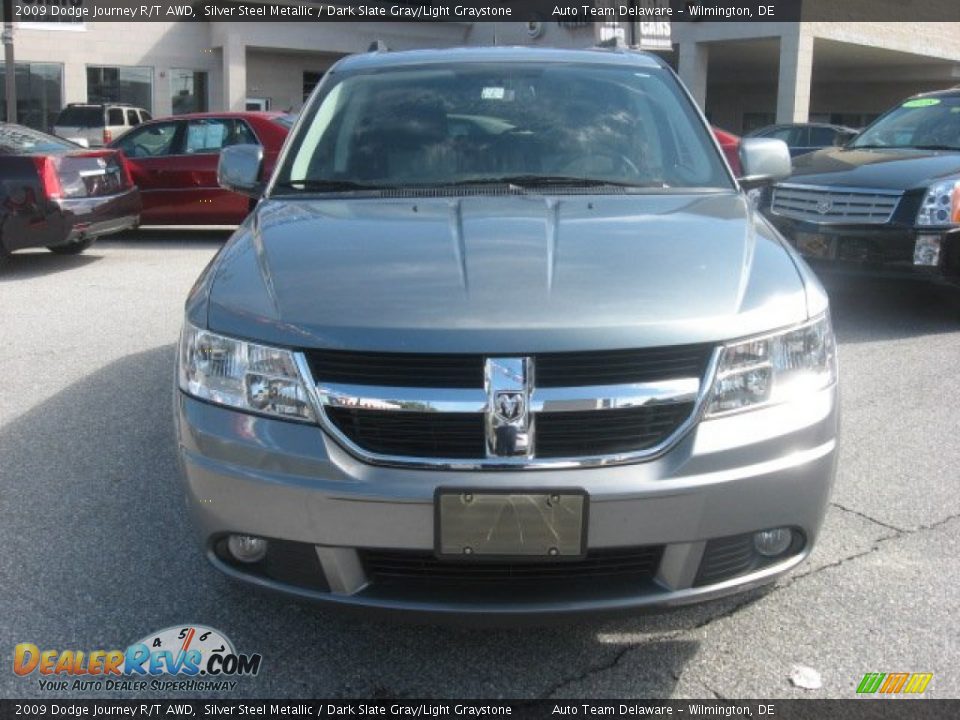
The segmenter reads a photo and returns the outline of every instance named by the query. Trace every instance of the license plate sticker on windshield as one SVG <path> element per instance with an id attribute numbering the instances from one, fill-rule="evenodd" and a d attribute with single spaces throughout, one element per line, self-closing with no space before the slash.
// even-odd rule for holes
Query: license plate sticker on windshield
<path id="1" fill-rule="evenodd" d="M 435 495 L 436 552 L 441 557 L 476 558 L 548 558 L 565 559 L 584 557 L 588 497 L 583 490 L 541 491 L 537 492 L 505 491 L 496 493 L 439 489 Z"/>

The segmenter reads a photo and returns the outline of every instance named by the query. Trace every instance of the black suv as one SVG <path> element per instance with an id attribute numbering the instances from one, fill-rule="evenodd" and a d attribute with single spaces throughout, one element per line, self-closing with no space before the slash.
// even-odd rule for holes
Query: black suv
<path id="1" fill-rule="evenodd" d="M 960 88 L 913 96 L 881 116 L 846 146 L 826 149 L 795 159 L 793 176 L 765 193 L 760 205 L 770 220 L 816 268 L 925 279 L 960 289 Z"/>

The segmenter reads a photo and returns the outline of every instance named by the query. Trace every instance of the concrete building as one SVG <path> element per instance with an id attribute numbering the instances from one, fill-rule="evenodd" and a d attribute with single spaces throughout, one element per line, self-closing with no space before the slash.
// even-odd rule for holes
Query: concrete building
<path id="1" fill-rule="evenodd" d="M 945 88 L 960 84 L 960 23 L 843 22 L 825 21 L 782 23 L 674 23 L 672 36 L 676 49 L 670 56 L 679 74 L 713 123 L 735 132 L 745 132 L 770 123 L 818 121 L 861 127 L 902 99 L 917 92 Z"/>
<path id="2" fill-rule="evenodd" d="M 123 101 L 146 107 L 156 116 L 198 110 L 262 108 L 296 111 L 329 66 L 345 54 L 364 51 L 377 39 L 392 49 L 497 44 L 531 44 L 570 47 L 593 45 L 598 31 L 592 24 L 547 22 L 435 22 L 425 23 L 219 22 L 67 22 L 19 23 L 14 31 L 20 121 L 39 128 L 49 128 L 61 107 L 68 102 Z M 775 121 L 825 120 L 860 126 L 910 93 L 960 84 L 960 23 L 845 22 L 854 3 L 843 3 L 836 20 L 785 22 L 689 22 L 672 24 L 672 50 L 663 51 L 715 124 L 739 133 Z M 805 15 L 829 18 L 831 0 L 806 0 Z"/>

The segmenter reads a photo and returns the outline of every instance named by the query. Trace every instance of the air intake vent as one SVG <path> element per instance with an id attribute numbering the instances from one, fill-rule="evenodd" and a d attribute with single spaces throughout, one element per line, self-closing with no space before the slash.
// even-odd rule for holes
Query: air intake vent
<path id="1" fill-rule="evenodd" d="M 584 559 L 572 561 L 459 562 L 437 559 L 431 552 L 372 550 L 359 551 L 367 573 L 376 583 L 411 581 L 489 586 L 494 585 L 507 586 L 544 583 L 562 585 L 579 580 L 594 581 L 615 578 L 633 580 L 639 582 L 652 579 L 659 567 L 664 546 L 647 546 L 643 547 L 591 550 Z"/>

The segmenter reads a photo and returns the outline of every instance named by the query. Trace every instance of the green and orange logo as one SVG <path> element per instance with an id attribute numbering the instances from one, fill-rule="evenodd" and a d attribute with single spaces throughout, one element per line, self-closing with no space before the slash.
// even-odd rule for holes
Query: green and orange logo
<path id="1" fill-rule="evenodd" d="M 922 694 L 933 677 L 933 673 L 866 673 L 857 688 L 857 694 Z"/>

